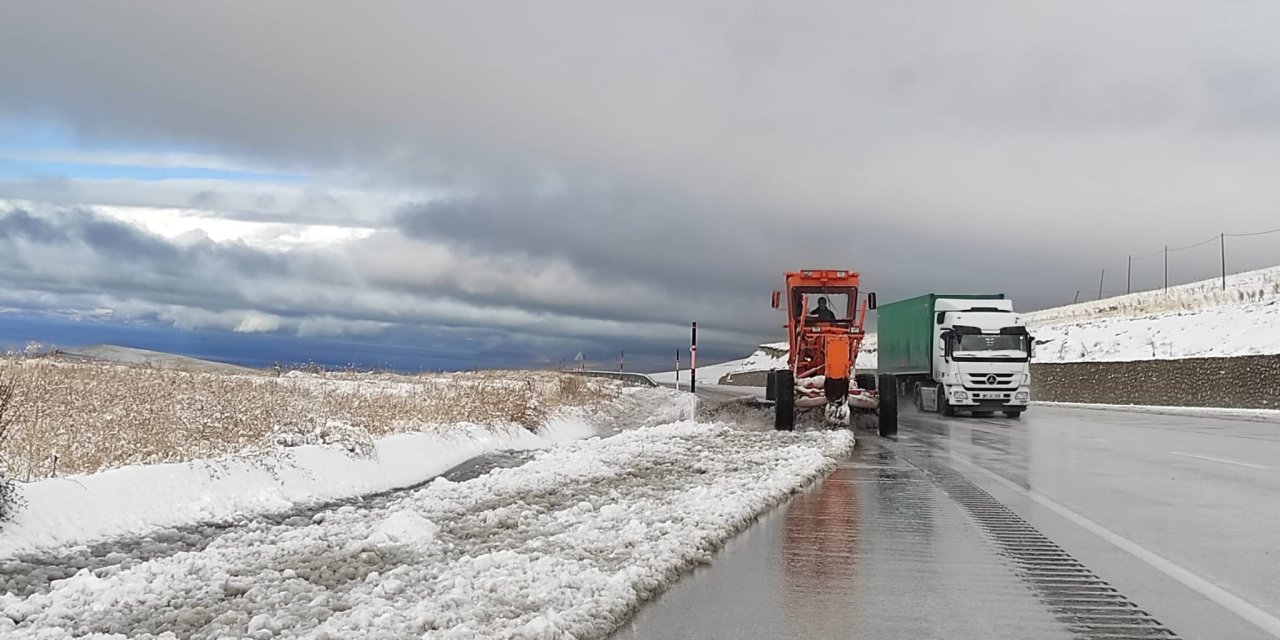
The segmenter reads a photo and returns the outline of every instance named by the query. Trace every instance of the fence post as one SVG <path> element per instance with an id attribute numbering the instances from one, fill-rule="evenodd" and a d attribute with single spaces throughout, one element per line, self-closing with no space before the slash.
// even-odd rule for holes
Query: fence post
<path id="1" fill-rule="evenodd" d="M 1078 303 L 1081 291 L 1082 290 L 1077 290 L 1073 304 Z"/>
<path id="2" fill-rule="evenodd" d="M 1098 297 L 1097 299 L 1100 300 L 1102 299 L 1103 290 L 1103 286 L 1105 281 L 1105 268 L 1101 272 L 1099 288 Z"/>

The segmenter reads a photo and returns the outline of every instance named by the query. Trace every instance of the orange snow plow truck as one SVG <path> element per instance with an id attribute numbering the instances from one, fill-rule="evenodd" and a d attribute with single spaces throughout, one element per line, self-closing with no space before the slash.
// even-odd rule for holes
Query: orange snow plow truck
<path id="1" fill-rule="evenodd" d="M 845 270 L 802 270 L 785 274 L 785 290 L 773 292 L 772 307 L 786 309 L 789 350 L 788 368 L 771 371 L 768 375 L 765 399 L 774 401 L 776 430 L 793 430 L 798 413 L 821 411 L 824 422 L 848 427 L 856 416 L 869 416 L 875 418 L 880 435 L 892 435 L 897 433 L 897 387 L 892 383 L 877 385 L 875 374 L 855 374 L 854 367 L 864 336 L 864 325 L 868 311 L 876 309 L 876 295 L 870 292 L 860 299 L 859 273 Z"/>

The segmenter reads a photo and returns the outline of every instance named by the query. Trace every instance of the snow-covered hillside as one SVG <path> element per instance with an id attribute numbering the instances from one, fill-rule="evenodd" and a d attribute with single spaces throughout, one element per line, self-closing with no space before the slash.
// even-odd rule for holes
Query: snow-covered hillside
<path id="1" fill-rule="evenodd" d="M 1044 363 L 1122 361 L 1280 354 L 1280 266 L 1228 276 L 1224 290 L 1220 278 L 1172 287 L 1167 291 L 1149 291 L 1032 312 L 1023 314 L 1037 343 L 1034 361 Z M 699 380 L 786 367 L 786 343 L 763 344 L 750 357 L 699 368 Z M 877 368 L 877 335 L 869 333 L 856 360 L 859 371 Z M 655 379 L 669 382 L 673 373 L 655 374 Z"/>
<path id="2" fill-rule="evenodd" d="M 1173 287 L 1167 291 L 1149 291 L 1024 314 L 1037 343 L 1035 362 L 1090 362 L 1280 354 L 1280 266 L 1228 276 L 1225 291 L 1220 278 Z"/>

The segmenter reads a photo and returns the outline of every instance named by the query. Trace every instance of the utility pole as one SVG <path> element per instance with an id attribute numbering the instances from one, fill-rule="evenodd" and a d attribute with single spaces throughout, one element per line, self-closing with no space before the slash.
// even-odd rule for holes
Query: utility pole
<path id="1" fill-rule="evenodd" d="M 1098 297 L 1097 299 L 1100 300 L 1102 299 L 1103 289 L 1105 278 L 1105 268 L 1101 272 L 1099 288 Z"/>
<path id="2" fill-rule="evenodd" d="M 1220 235 L 1221 262 L 1222 266 L 1222 288 L 1225 292 L 1226 286 L 1225 248 L 1225 235 L 1224 233 Z"/>
<path id="3" fill-rule="evenodd" d="M 1131 286 L 1132 264 L 1132 256 L 1131 253 L 1128 257 L 1128 265 L 1126 285 L 1126 295 L 1131 294 Z"/>
<path id="4" fill-rule="evenodd" d="M 1167 291 L 1168 285 L 1168 247 L 1169 246 L 1165 245 L 1164 250 L 1164 290 Z"/>
<path id="5" fill-rule="evenodd" d="M 680 388 L 680 374 L 681 370 L 680 357 L 680 351 L 678 348 L 675 352 L 675 387 L 678 392 Z"/>
<path id="6" fill-rule="evenodd" d="M 1077 290 L 1073 304 L 1078 303 L 1081 291 L 1082 290 Z"/>
<path id="7" fill-rule="evenodd" d="M 620 362 L 619 371 L 624 373 L 625 369 L 625 350 L 620 351 Z"/>

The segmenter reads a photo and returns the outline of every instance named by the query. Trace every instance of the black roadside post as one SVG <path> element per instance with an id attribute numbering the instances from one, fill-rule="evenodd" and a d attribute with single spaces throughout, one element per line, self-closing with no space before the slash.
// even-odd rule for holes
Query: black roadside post
<path id="1" fill-rule="evenodd" d="M 696 393 L 696 344 L 697 330 L 696 321 L 691 324 L 691 340 L 690 359 L 691 363 L 690 376 L 690 393 Z"/>
<path id="2" fill-rule="evenodd" d="M 1225 249 L 1225 233 L 1220 235 L 1220 246 L 1222 270 L 1222 290 L 1226 290 L 1226 272 Z"/>

